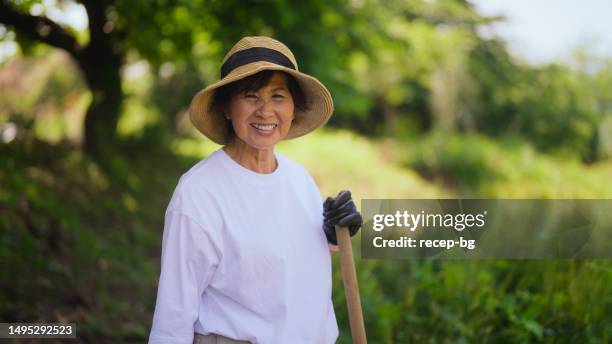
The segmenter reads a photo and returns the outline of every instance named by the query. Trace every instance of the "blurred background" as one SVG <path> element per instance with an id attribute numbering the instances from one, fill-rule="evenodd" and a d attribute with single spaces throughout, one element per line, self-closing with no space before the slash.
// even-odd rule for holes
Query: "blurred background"
<path id="1" fill-rule="evenodd" d="M 335 0 L 294 2 L 283 0 L 216 1 L 118 0 L 91 1 L 37 0 L 0 0 L 0 319 L 4 322 L 76 322 L 80 343 L 147 342 L 157 290 L 164 211 L 181 174 L 219 147 L 194 130 L 186 113 L 193 94 L 217 79 L 223 54 L 244 35 L 270 35 L 286 43 L 297 56 L 300 69 L 319 78 L 333 94 L 336 112 L 326 127 L 305 137 L 281 143 L 277 149 L 306 166 L 326 197 L 348 187 L 356 199 L 381 198 L 611 198 L 612 189 L 612 27 L 608 18 L 612 10 L 610 1 Z M 612 341 L 612 262 L 595 260 L 531 261 L 433 261 L 357 260 L 357 264 L 366 328 L 371 343 L 447 342 L 452 343 L 492 342 L 499 343 L 554 342 L 603 343 Z M 338 257 L 334 257 L 334 302 L 341 333 L 339 343 L 351 343 Z M 359 259 L 358 236 L 352 241 Z"/>

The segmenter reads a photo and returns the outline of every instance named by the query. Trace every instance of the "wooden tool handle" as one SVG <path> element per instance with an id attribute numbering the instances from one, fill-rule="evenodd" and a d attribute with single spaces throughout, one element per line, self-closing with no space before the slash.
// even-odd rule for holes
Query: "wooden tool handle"
<path id="1" fill-rule="evenodd" d="M 336 233 L 339 246 L 340 256 L 340 260 L 348 311 L 352 338 L 354 344 L 366 344 L 367 342 L 361 305 L 357 279 L 353 256 L 350 234 L 347 227 L 336 226 Z"/>

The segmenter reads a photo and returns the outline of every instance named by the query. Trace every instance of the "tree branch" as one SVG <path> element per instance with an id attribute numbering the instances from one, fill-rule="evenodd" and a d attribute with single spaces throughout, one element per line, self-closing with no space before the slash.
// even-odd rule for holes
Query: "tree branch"
<path id="1" fill-rule="evenodd" d="M 106 11 L 114 2 L 109 0 L 76 0 L 84 6 L 88 16 L 88 22 L 90 38 L 90 42 L 110 41 L 109 37 L 115 35 L 115 29 L 111 26 L 106 26 L 112 24 L 107 20 Z"/>
<path id="2" fill-rule="evenodd" d="M 35 40 L 65 50 L 75 57 L 82 48 L 78 43 L 73 35 L 54 21 L 42 16 L 34 16 L 27 14 L 20 13 L 11 5 L 9 0 L 0 0 L 0 23 L 13 27 L 17 31 L 28 35 Z"/>

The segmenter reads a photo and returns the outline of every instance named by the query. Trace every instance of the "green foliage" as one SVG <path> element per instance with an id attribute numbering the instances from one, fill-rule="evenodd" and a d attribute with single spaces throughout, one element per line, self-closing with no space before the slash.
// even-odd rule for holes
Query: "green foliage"
<path id="1" fill-rule="evenodd" d="M 102 342 L 143 342 L 147 339 L 155 298 L 164 210 L 180 174 L 218 147 L 208 141 L 184 138 L 173 141 L 170 152 L 155 144 L 146 133 L 140 138 L 125 139 L 115 163 L 123 173 L 112 177 L 105 175 L 74 147 L 49 145 L 41 141 L 24 139 L 0 146 L 0 177 L 5 185 L 0 192 L 0 244 L 1 318 L 10 321 L 56 321 L 60 318 L 78 323 L 80 340 Z M 612 337 L 610 325 L 612 266 L 606 261 L 556 261 L 536 262 L 514 261 L 445 262 L 361 260 L 356 249 L 358 274 L 367 330 L 370 343 L 443 342 L 608 342 Z M 510 189 L 518 189 L 511 196 L 558 196 L 563 194 L 539 194 L 529 189 L 540 183 L 539 190 L 555 189 L 559 180 L 568 181 L 574 191 L 582 189 L 584 197 L 609 196 L 598 192 L 594 185 L 606 190 L 601 181 L 612 169 L 609 164 L 585 168 L 578 163 L 564 162 L 540 155 L 520 141 L 506 140 L 496 143 L 482 136 L 435 136 L 400 144 L 391 141 L 371 142 L 348 132 L 320 130 L 310 135 L 282 143 L 279 149 L 288 156 L 301 162 L 315 177 L 324 197 L 348 186 L 358 200 L 365 197 L 450 197 L 467 194 L 491 197 L 508 197 Z M 341 334 L 339 343 L 351 343 L 338 257 L 334 257 L 333 298 Z M 441 168 L 447 178 L 466 185 L 459 195 L 426 181 L 402 165 L 408 162 L 437 174 Z M 488 172 L 469 179 L 465 174 L 475 170 L 484 165 Z M 432 164 L 426 165 L 420 152 L 426 155 L 437 154 Z M 469 155 L 466 163 L 457 157 Z M 355 248 L 360 245 L 358 236 L 353 243 Z M 560 172 L 556 180 L 549 177 Z"/>
<path id="2" fill-rule="evenodd" d="M 609 81 L 612 74 L 609 62 L 592 59 L 591 62 L 604 64 L 595 74 L 585 66 L 575 69 L 560 65 L 552 64 L 536 68 L 517 64 L 511 59 L 502 42 L 489 41 L 480 43 L 472 52 L 470 60 L 470 71 L 479 82 L 476 102 L 472 110 L 474 125 L 480 132 L 494 136 L 505 134 L 520 136 L 529 141 L 541 152 L 562 151 L 574 154 L 585 161 L 592 162 L 604 156 L 600 135 L 610 136 L 610 130 L 604 126 L 605 121 L 610 115 L 608 91 L 605 95 L 600 91 L 612 87 Z"/>
<path id="3" fill-rule="evenodd" d="M 319 78 L 333 93 L 336 111 L 329 124 L 345 126 L 371 136 L 367 139 L 349 132 L 323 130 L 279 145 L 279 150 L 305 165 L 317 181 L 324 197 L 349 187 L 357 198 L 441 198 L 464 197 L 516 198 L 610 198 L 612 139 L 612 62 L 579 55 L 575 66 L 528 66 L 511 57 L 504 42 L 481 38 L 476 28 L 493 20 L 479 15 L 467 1 L 256 1 L 120 0 L 108 8 L 109 27 L 123 36 L 117 47 L 127 54 L 123 83 L 126 99 L 119 127 L 120 145 L 112 162 L 114 174 L 106 174 L 63 137 L 77 141 L 73 127 L 91 96 L 73 70 L 58 67 L 54 56 L 19 34 L 16 38 L 24 52 L 41 55 L 49 61 L 15 60 L 21 85 L 0 91 L 0 120 L 26 123 L 25 133 L 14 141 L 0 144 L 0 318 L 9 321 L 56 321 L 63 318 L 77 323 L 83 342 L 144 342 L 148 334 L 155 298 L 164 208 L 181 173 L 219 146 L 191 138 L 195 130 L 176 127 L 179 139 L 169 135 L 175 119 L 186 122 L 185 111 L 194 92 L 216 79 L 223 54 L 242 36 L 261 34 L 277 37 L 293 49 L 302 70 Z M 358 274 L 370 343 L 443 342 L 570 342 L 603 343 L 612 341 L 612 266 L 606 261 L 552 261 L 414 262 L 358 260 Z M 334 303 L 341 330 L 340 344 L 350 342 L 338 257 L 334 259 Z M 130 68 L 139 64 L 148 67 L 143 77 L 130 80 Z M 16 1 L 23 13 L 44 1 Z M 398 141 L 371 139 L 383 134 L 395 135 Z"/>
<path id="4" fill-rule="evenodd" d="M 43 117 L 39 108 L 44 108 L 47 116 L 54 116 L 52 112 L 63 111 L 71 106 L 71 99 L 80 96 L 76 93 L 82 93 L 84 84 L 75 67 L 70 62 L 70 57 L 63 53 L 55 52 L 42 57 L 17 60 L 7 64 L 2 71 L 8 77 L 14 75 L 20 77 L 12 79 L 10 85 L 0 85 L 0 115 L 35 119 L 37 115 Z"/>
<path id="5" fill-rule="evenodd" d="M 224 54 L 238 39 L 246 35 L 271 35 L 286 43 L 294 52 L 300 63 L 300 69 L 317 77 L 332 91 L 336 112 L 329 125 L 348 127 L 370 136 L 390 135 L 404 139 L 430 130 L 477 132 L 494 137 L 509 134 L 525 139 L 541 152 L 562 151 L 571 153 L 588 163 L 604 159 L 612 154 L 612 140 L 610 98 L 612 91 L 612 62 L 581 54 L 573 64 L 579 68 L 558 65 L 530 66 L 511 57 L 503 41 L 481 37 L 480 28 L 498 19 L 480 15 L 468 1 L 383 1 L 379 0 L 290 2 L 285 0 L 250 1 L 143 1 L 116 0 L 106 7 L 106 29 L 115 33 L 114 47 L 131 61 L 135 59 L 146 59 L 155 78 L 150 98 L 162 113 L 171 120 L 184 111 L 194 93 L 218 78 L 218 70 Z M 45 14 L 50 11 L 48 2 L 31 0 L 14 2 L 19 11 Z M 19 34 L 18 41 L 26 53 L 31 42 Z M 60 0 L 59 7 L 68 3 Z"/>
<path id="6" fill-rule="evenodd" d="M 358 268 L 367 332 L 371 343 L 446 342 L 470 343 L 478 342 L 522 343 L 527 342 L 607 342 L 612 334 L 612 329 L 604 313 L 608 311 L 610 303 L 609 288 L 605 284 L 610 282 L 612 267 L 606 262 L 549 261 L 545 262 L 510 261 L 442 262 L 371 261 L 360 261 Z M 344 315 L 344 304 L 337 311 L 338 315 Z M 350 343 L 350 339 L 343 335 L 341 343 Z M 601 321 L 593 321 L 596 313 L 602 316 Z M 592 288 L 585 285 L 586 281 L 594 281 Z"/>
<path id="7" fill-rule="evenodd" d="M 547 156 L 537 152 L 527 141 L 514 137 L 499 137 L 496 141 L 481 135 L 454 135 L 438 132 L 405 143 L 401 145 L 409 149 L 397 148 L 402 154 L 401 160 L 408 166 L 415 169 L 429 179 L 439 182 L 456 191 L 460 197 L 521 198 L 609 198 L 612 194 L 612 188 L 608 187 L 609 172 L 605 167 L 611 164 L 605 161 L 597 165 L 586 167 L 570 155 Z"/>
<path id="8" fill-rule="evenodd" d="M 24 139 L 0 146 L 0 179 L 4 182 L 0 197 L 1 220 L 0 231 L 0 279 L 2 286 L 0 296 L 0 316 L 7 321 L 28 321 L 55 322 L 62 320 L 78 323 L 80 340 L 97 341 L 142 341 L 148 334 L 151 309 L 154 305 L 154 294 L 156 289 L 161 231 L 163 224 L 163 210 L 176 177 L 171 172 L 186 168 L 185 162 L 149 148 L 145 158 L 132 147 L 124 146 L 129 160 L 129 171 L 119 179 L 106 176 L 75 147 L 60 145 L 52 146 L 38 140 Z M 168 163 L 163 174 L 151 168 L 151 161 L 163 161 Z M 118 160 L 114 163 L 127 166 L 127 162 Z"/>
<path id="9" fill-rule="evenodd" d="M 450 136 L 440 132 L 417 141 L 402 145 L 409 148 L 405 150 L 408 165 L 416 169 L 420 174 L 432 179 L 462 188 L 473 189 L 483 183 L 505 178 L 503 169 L 499 168 L 499 161 L 504 158 L 501 156 L 509 151 L 500 152 L 495 146 L 484 139 L 474 136 Z"/>

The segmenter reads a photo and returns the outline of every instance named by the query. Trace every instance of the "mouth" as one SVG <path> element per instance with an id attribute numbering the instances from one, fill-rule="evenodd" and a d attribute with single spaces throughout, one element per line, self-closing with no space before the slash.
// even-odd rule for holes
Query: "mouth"
<path id="1" fill-rule="evenodd" d="M 277 126 L 277 124 L 267 124 L 251 123 L 250 125 L 256 129 L 263 131 L 270 131 L 274 130 Z"/>

